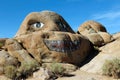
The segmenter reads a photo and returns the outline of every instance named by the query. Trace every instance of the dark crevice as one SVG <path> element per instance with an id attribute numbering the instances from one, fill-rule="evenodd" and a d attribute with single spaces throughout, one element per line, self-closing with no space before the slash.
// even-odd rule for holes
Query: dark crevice
<path id="1" fill-rule="evenodd" d="M 62 76 L 67 77 L 71 77 L 76 76 L 74 74 L 64 73 L 64 75 Z"/>
<path id="2" fill-rule="evenodd" d="M 24 50 L 27 50 L 22 43 L 19 43 Z M 33 59 L 34 57 L 32 54 L 28 53 Z"/>
<path id="3" fill-rule="evenodd" d="M 29 55 L 33 58 L 35 57 L 33 55 L 29 53 Z"/>
<path id="4" fill-rule="evenodd" d="M 77 34 L 80 34 L 79 30 L 78 32 L 77 30 Z"/>
<path id="5" fill-rule="evenodd" d="M 93 47 L 92 47 L 91 51 L 89 54 L 84 60 L 81 64 L 77 65 L 77 66 L 81 67 L 88 63 L 96 56 L 97 56 L 100 51 L 97 49 Z M 92 42 L 91 45 L 91 46 L 93 46 Z"/>
<path id="6" fill-rule="evenodd" d="M 27 50 L 22 43 L 19 43 L 24 50 Z"/>

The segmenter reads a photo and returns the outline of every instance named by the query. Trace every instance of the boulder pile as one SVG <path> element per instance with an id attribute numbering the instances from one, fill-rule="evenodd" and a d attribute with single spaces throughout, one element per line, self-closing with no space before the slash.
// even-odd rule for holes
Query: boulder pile
<path id="1" fill-rule="evenodd" d="M 71 63 L 76 65 L 80 65 L 83 60 L 93 51 L 93 46 L 91 42 L 85 37 L 83 35 L 77 34 L 73 31 L 69 25 L 63 18 L 63 17 L 56 13 L 51 11 L 44 11 L 40 12 L 34 12 L 29 14 L 24 20 L 14 38 L 10 39 L 7 39 L 4 44 L 5 47 L 6 48 L 1 51 L 0 50 L 1 55 L 0 53 L 1 60 L 0 65 L 3 69 L 0 73 L 4 73 L 10 78 L 14 79 L 18 79 L 24 76 L 25 77 L 30 73 L 34 72 L 41 64 L 46 63 L 60 62 L 61 63 Z M 10 64 L 8 64 L 7 65 L 9 57 L 10 59 Z M 4 69 L 6 69 L 6 72 L 4 72 Z"/>
<path id="2" fill-rule="evenodd" d="M 112 41 L 113 40 L 112 36 L 108 33 L 105 27 L 101 24 L 95 21 L 89 20 L 91 21 L 88 21 L 84 23 L 81 25 L 80 26 L 78 29 L 78 33 L 79 33 L 85 36 L 96 46 L 101 46 L 106 44 Z"/>
<path id="3" fill-rule="evenodd" d="M 56 13 L 51 11 L 43 11 L 41 12 L 33 12 L 27 15 L 20 27 L 20 28 L 13 38 L 9 39 L 5 38 L 4 39 L 0 39 L 0 75 L 4 74 L 9 78 L 13 79 L 14 80 L 19 80 L 24 79 L 33 74 L 33 78 L 37 79 L 46 80 L 51 79 L 51 74 L 53 78 L 53 72 L 51 73 L 52 72 L 49 73 L 50 68 L 54 68 L 54 70 L 62 69 L 63 68 L 69 73 L 76 70 L 78 65 L 82 65 L 82 63 L 89 58 L 94 55 L 91 60 L 79 69 L 87 72 L 96 73 L 102 74 L 102 67 L 105 61 L 111 59 L 120 57 L 120 44 L 119 46 L 120 40 L 120 34 L 118 33 L 119 34 L 110 35 L 107 31 L 105 27 L 101 24 L 95 21 L 88 21 L 82 24 L 78 29 L 78 33 L 75 33 L 69 25 L 64 19 L 63 17 Z M 59 63 L 59 66 L 58 64 L 56 69 L 54 65 L 50 65 L 54 63 Z M 99 48 L 98 49 L 98 53 L 96 52 L 95 47 Z M 99 54 L 95 56 L 96 53 Z"/>

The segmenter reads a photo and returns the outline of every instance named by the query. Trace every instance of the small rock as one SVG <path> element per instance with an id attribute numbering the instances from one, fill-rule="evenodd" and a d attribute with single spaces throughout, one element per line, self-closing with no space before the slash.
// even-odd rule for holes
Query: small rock
<path id="1" fill-rule="evenodd" d="M 41 68 L 40 68 L 37 72 L 33 73 L 33 78 L 35 78 L 37 80 L 48 80 L 49 79 L 51 74 L 50 73 L 47 69 Z"/>

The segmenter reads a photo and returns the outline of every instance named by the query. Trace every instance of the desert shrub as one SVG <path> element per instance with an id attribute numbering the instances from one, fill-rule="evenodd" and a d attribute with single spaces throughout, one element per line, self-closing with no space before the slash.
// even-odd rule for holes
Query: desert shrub
<path id="1" fill-rule="evenodd" d="M 30 75 L 36 70 L 38 70 L 39 66 L 40 66 L 38 62 L 35 60 L 31 60 L 29 61 L 25 61 L 21 62 L 21 65 L 16 67 L 12 65 L 6 65 L 4 68 L 4 74 L 9 78 L 15 80 L 19 80 L 24 79 L 28 77 Z"/>
<path id="2" fill-rule="evenodd" d="M 4 44 L 5 43 L 0 42 L 0 46 L 1 48 Z"/>
<path id="3" fill-rule="evenodd" d="M 103 66 L 102 69 L 104 75 L 113 76 L 115 78 L 120 78 L 120 58 L 116 58 L 112 60 L 106 60 L 106 61 Z"/>
<path id="4" fill-rule="evenodd" d="M 7 76 L 9 78 L 14 79 L 16 75 L 16 67 L 12 66 L 13 65 L 9 65 L 4 67 L 4 72 L 5 76 Z"/>
<path id="5" fill-rule="evenodd" d="M 53 62 L 51 65 L 50 69 L 55 75 L 59 76 L 63 76 L 65 71 L 65 68 L 59 63 Z"/>
<path id="6" fill-rule="evenodd" d="M 39 64 L 36 60 L 32 60 L 27 62 L 25 61 L 21 62 L 21 66 L 20 67 L 17 71 L 17 77 L 25 77 L 25 78 L 30 75 L 36 70 L 39 68 Z"/>

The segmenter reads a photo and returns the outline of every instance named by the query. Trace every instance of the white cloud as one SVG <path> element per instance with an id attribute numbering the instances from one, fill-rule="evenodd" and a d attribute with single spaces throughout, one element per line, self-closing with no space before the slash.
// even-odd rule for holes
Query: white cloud
<path id="1" fill-rule="evenodd" d="M 108 11 L 107 13 L 95 14 L 91 17 L 94 17 L 92 18 L 97 20 L 104 19 L 113 19 L 111 20 L 118 18 L 120 18 L 120 11 L 114 12 L 110 12 Z"/>

